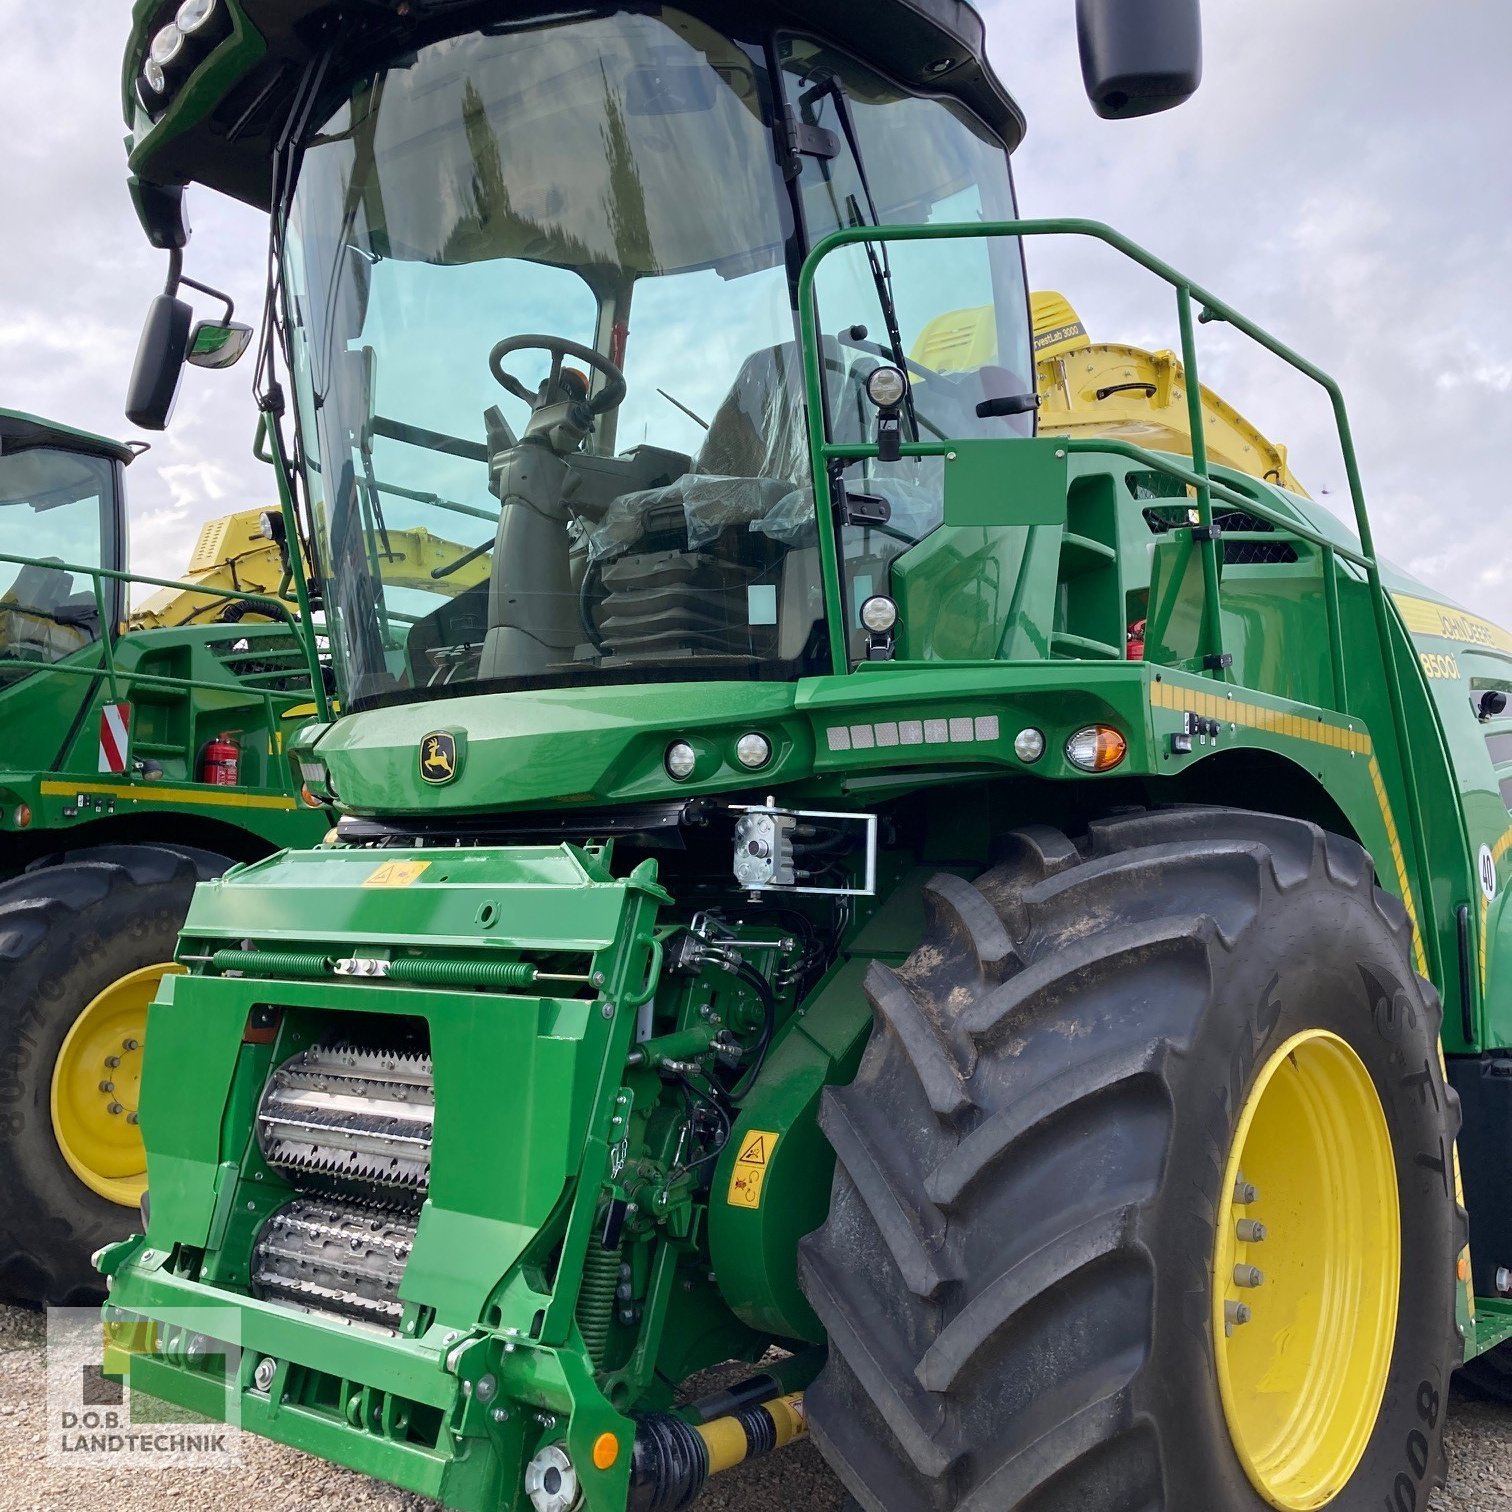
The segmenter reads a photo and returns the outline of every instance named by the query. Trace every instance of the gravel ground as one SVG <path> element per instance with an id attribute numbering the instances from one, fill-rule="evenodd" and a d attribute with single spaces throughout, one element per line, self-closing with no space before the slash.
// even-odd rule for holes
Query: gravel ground
<path id="1" fill-rule="evenodd" d="M 248 1435 L 242 1443 L 242 1462 L 233 1473 L 174 1470 L 69 1473 L 49 1468 L 39 1430 L 45 1406 L 42 1358 L 43 1319 L 37 1314 L 0 1306 L 0 1512 L 164 1512 L 165 1505 L 190 1512 L 227 1506 L 246 1512 L 429 1512 L 432 1504 Z M 1512 1512 L 1512 1411 L 1457 1397 L 1452 1403 L 1449 1427 L 1450 1483 L 1429 1502 L 1429 1512 Z M 698 1504 L 698 1512 L 839 1512 L 844 1496 L 811 1446 L 804 1445 L 719 1477 Z"/>

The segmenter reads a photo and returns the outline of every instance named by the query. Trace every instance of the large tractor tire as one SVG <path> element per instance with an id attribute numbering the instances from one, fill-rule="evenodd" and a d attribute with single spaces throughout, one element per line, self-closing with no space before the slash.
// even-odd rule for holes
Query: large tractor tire
<path id="1" fill-rule="evenodd" d="M 1452 1154 L 1460 1110 L 1440 1071 L 1438 998 L 1411 970 L 1411 926 L 1359 846 L 1301 822 L 1233 810 L 1189 809 L 1111 818 L 1077 844 L 1049 828 L 1018 831 L 975 885 L 945 874 L 929 883 L 927 938 L 900 970 L 874 963 L 866 982 L 878 1025 L 854 1085 L 828 1092 L 821 1120 L 838 1158 L 829 1220 L 802 1244 L 802 1284 L 829 1334 L 829 1361 L 806 1398 L 813 1432 L 826 1457 L 865 1512 L 1383 1512 L 1420 1512 L 1446 1472 L 1442 1438 L 1448 1382 L 1459 1355 L 1453 1280 L 1467 1225 L 1456 1200 Z"/>
<path id="2" fill-rule="evenodd" d="M 140 1229 L 139 1204 L 145 1185 L 145 1157 L 135 1117 L 147 1010 L 163 974 L 171 968 L 176 940 L 196 882 L 218 874 L 230 863 L 203 851 L 156 845 L 120 845 L 76 851 L 0 885 L 0 1251 L 0 1297 L 25 1303 L 66 1305 L 91 1301 L 104 1289 L 89 1260 L 96 1248 Z"/>

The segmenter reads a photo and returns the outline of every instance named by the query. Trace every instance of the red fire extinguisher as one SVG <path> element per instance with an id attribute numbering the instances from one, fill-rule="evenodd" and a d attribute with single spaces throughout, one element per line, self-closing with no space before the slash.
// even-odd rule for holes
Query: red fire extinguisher
<path id="1" fill-rule="evenodd" d="M 239 769 L 240 749 L 233 735 L 229 733 L 222 733 L 206 744 L 203 753 L 199 781 L 213 785 L 236 786 L 239 782 Z"/>

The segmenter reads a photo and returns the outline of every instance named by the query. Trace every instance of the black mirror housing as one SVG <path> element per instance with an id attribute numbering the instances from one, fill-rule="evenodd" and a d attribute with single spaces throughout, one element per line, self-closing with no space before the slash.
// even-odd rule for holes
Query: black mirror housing
<path id="1" fill-rule="evenodd" d="M 145 181 L 133 175 L 129 181 L 129 190 L 140 222 L 151 245 L 159 250 L 174 251 L 183 249 L 189 241 L 190 230 L 185 203 L 185 190 L 183 186 L 163 185 Z"/>
<path id="2" fill-rule="evenodd" d="M 1126 119 L 1157 113 L 1178 106 L 1195 93 L 1202 78 L 1201 0 L 1077 0 L 1077 27 L 1083 76 L 1087 94 L 1097 114 L 1106 119 Z"/>
<path id="3" fill-rule="evenodd" d="M 166 293 L 156 297 L 149 306 L 127 395 L 126 417 L 132 424 L 144 429 L 159 431 L 165 429 L 172 413 L 189 344 L 193 312 L 187 303 Z"/>

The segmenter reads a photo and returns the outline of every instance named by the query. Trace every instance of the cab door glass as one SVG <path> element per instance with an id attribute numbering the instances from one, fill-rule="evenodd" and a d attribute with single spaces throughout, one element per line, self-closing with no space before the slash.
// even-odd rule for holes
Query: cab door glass
<path id="1" fill-rule="evenodd" d="M 866 377 L 882 364 L 904 367 L 911 382 L 902 417 L 904 442 L 1023 437 L 1033 433 L 1034 369 L 1022 252 L 1016 238 L 971 238 L 881 243 L 843 248 L 826 258 L 816 283 L 828 428 L 832 441 L 866 443 L 876 437 L 878 413 L 866 396 Z M 872 225 L 966 225 L 1014 218 L 1015 210 L 1006 150 L 957 102 L 915 97 L 831 47 L 801 37 L 787 37 L 781 43 L 785 100 L 802 147 L 798 185 L 809 246 L 840 229 Z M 855 464 L 845 474 L 847 490 L 886 501 L 887 522 L 844 527 L 845 582 L 853 656 L 863 654 L 858 607 L 874 592 L 886 592 L 890 562 L 942 523 L 943 462 L 929 458 Z"/>
<path id="2" fill-rule="evenodd" d="M 103 561 L 113 532 L 114 465 L 105 459 L 40 446 L 0 457 L 0 554 L 32 558 L 26 565 L 0 561 L 0 683 L 16 681 L 28 671 L 17 663 L 56 662 L 100 639 L 102 627 L 93 581 L 87 573 L 70 569 L 115 564 Z M 120 596 L 114 585 L 103 586 L 107 613 Z"/>

